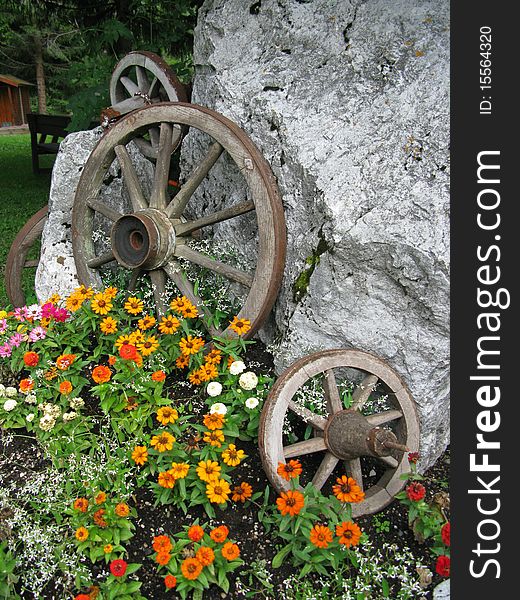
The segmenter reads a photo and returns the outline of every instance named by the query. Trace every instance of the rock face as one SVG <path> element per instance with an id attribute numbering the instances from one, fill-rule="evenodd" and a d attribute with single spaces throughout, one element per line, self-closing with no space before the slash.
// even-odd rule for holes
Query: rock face
<path id="1" fill-rule="evenodd" d="M 83 167 L 104 131 L 100 127 L 93 130 L 71 133 L 62 142 L 54 164 L 50 189 L 48 218 L 42 234 L 41 259 L 38 266 L 35 279 L 35 289 L 39 301 L 44 301 L 55 292 L 66 296 L 78 286 L 78 282 L 70 235 L 72 210 L 76 191 Z M 121 211 L 126 211 L 130 205 L 117 160 L 109 168 L 106 179 L 107 183 L 101 190 L 101 197 L 105 203 Z M 132 141 L 127 147 L 131 156 L 144 190 L 149 191 L 153 178 L 153 168 L 150 162 L 142 156 Z M 99 236 L 101 245 L 110 223 L 98 223 L 103 234 Z M 100 246 L 98 254 L 104 249 Z"/>
<path id="2" fill-rule="evenodd" d="M 449 443 L 449 3 L 444 0 L 372 0 L 368 2 L 357 0 L 207 0 L 200 10 L 195 37 L 195 76 L 192 101 L 216 110 L 242 126 L 263 153 L 278 180 L 287 222 L 288 250 L 283 286 L 270 322 L 263 332 L 265 340 L 281 339 L 275 354 L 279 372 L 302 354 L 326 348 L 355 347 L 381 355 L 405 379 L 417 403 L 421 421 L 421 468 L 431 465 Z M 211 192 L 239 196 L 234 178 L 209 178 L 199 195 L 201 213 Z M 196 138 L 186 138 L 183 148 L 184 168 L 194 164 L 199 151 Z"/>

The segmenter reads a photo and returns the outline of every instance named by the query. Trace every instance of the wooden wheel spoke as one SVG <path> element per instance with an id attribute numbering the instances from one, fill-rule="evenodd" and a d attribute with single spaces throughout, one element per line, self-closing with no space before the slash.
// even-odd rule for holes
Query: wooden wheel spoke
<path id="1" fill-rule="evenodd" d="M 305 422 L 322 431 L 324 430 L 327 422 L 327 419 L 313 412 L 305 407 L 298 405 L 293 400 L 289 400 L 288 407 L 298 416 Z"/>
<path id="2" fill-rule="evenodd" d="M 112 251 L 109 251 L 99 256 L 89 260 L 87 263 L 88 267 L 92 269 L 96 269 L 116 259 Z"/>
<path id="3" fill-rule="evenodd" d="M 155 208 L 165 208 L 167 204 L 167 187 L 168 183 L 172 148 L 172 139 L 173 129 L 170 123 L 163 122 L 160 126 L 159 141 L 155 172 L 154 182 L 150 200 L 150 207 Z"/>
<path id="4" fill-rule="evenodd" d="M 329 369 L 324 374 L 323 386 L 327 405 L 328 414 L 331 415 L 342 410 L 343 406 L 341 400 L 333 369 Z"/>
<path id="5" fill-rule="evenodd" d="M 93 198 L 86 199 L 86 204 L 94 211 L 98 212 L 112 221 L 116 221 L 123 215 L 102 202 L 99 201 Z"/>
<path id="6" fill-rule="evenodd" d="M 161 316 L 167 313 L 168 307 L 166 300 L 166 273 L 161 269 L 157 269 L 149 272 L 149 275 L 152 282 L 154 295 L 158 316 Z"/>
<path id="7" fill-rule="evenodd" d="M 346 472 L 348 476 L 353 478 L 356 482 L 362 491 L 364 490 L 363 483 L 362 471 L 361 466 L 361 462 L 360 458 L 351 459 L 345 460 L 344 464 Z"/>
<path id="8" fill-rule="evenodd" d="M 378 377 L 375 375 L 370 373 L 365 376 L 362 381 L 353 393 L 352 398 L 353 402 L 351 408 L 361 411 L 364 404 L 368 399 L 370 395 L 375 387 L 378 381 Z"/>
<path id="9" fill-rule="evenodd" d="M 324 457 L 312 480 L 313 485 L 320 490 L 334 470 L 339 460 L 335 455 L 330 452 L 327 452 Z"/>
<path id="10" fill-rule="evenodd" d="M 186 296 L 189 301 L 196 306 L 199 312 L 204 314 L 206 318 L 203 321 L 206 326 L 209 333 L 214 337 L 220 336 L 223 333 L 217 329 L 213 325 L 209 324 L 214 322 L 214 318 L 210 311 L 209 311 L 200 297 L 195 293 L 194 288 L 190 281 L 186 278 L 184 273 L 180 266 L 177 262 L 170 260 L 170 262 L 164 265 L 163 268 L 166 273 L 176 286 L 182 295 Z"/>
<path id="11" fill-rule="evenodd" d="M 395 468 L 399 465 L 399 461 L 392 456 L 385 456 L 381 457 L 377 457 L 380 461 L 384 463 L 387 467 L 391 468 Z"/>
<path id="12" fill-rule="evenodd" d="M 374 426 L 379 426 L 387 423 L 393 420 L 403 417 L 403 413 L 399 410 L 388 410 L 382 412 L 373 414 L 366 417 L 369 423 Z"/>
<path id="13" fill-rule="evenodd" d="M 159 91 L 160 83 L 158 78 L 156 77 L 155 76 L 151 83 L 148 91 L 148 95 L 151 100 L 157 97 L 158 99 L 159 95 Z"/>
<path id="14" fill-rule="evenodd" d="M 295 443 L 284 447 L 283 450 L 285 460 L 296 456 L 300 456 L 328 449 L 327 448 L 323 437 L 315 437 L 310 439 Z"/>
<path id="15" fill-rule="evenodd" d="M 223 147 L 218 142 L 214 142 L 211 146 L 206 156 L 200 164 L 195 169 L 172 200 L 166 209 L 166 213 L 169 217 L 178 218 L 182 215 L 189 200 L 197 188 L 221 155 L 223 151 Z"/>
<path id="16" fill-rule="evenodd" d="M 150 87 L 150 83 L 147 74 L 147 70 L 141 66 L 137 65 L 136 68 L 136 74 L 138 86 L 140 91 L 145 94 L 149 94 Z"/>
<path id="17" fill-rule="evenodd" d="M 251 288 L 253 281 L 253 276 L 243 271 L 225 263 L 213 259 L 191 248 L 185 244 L 179 244 L 175 249 L 175 256 L 182 258 L 222 275 L 227 278 L 242 284 L 247 287 Z"/>
<path id="18" fill-rule="evenodd" d="M 123 175 L 124 182 L 129 194 L 133 210 L 136 211 L 147 208 L 148 204 L 145 199 L 142 190 L 136 171 L 132 163 L 129 153 L 124 145 L 116 145 L 114 150 L 119 161 Z"/>
<path id="19" fill-rule="evenodd" d="M 254 203 L 249 201 L 236 204 L 228 208 L 218 211 L 214 213 L 189 222 L 179 224 L 175 226 L 175 231 L 178 236 L 182 236 L 187 235 L 201 228 L 228 220 L 249 212 L 255 209 Z"/>
<path id="20" fill-rule="evenodd" d="M 134 96 L 139 90 L 138 86 L 128 77 L 126 76 L 121 76 L 120 81 L 130 95 L 130 96 Z"/>
<path id="21" fill-rule="evenodd" d="M 157 151 L 157 150 L 159 146 L 159 142 L 160 136 L 158 127 L 154 127 L 149 129 L 150 142 L 153 148 Z"/>

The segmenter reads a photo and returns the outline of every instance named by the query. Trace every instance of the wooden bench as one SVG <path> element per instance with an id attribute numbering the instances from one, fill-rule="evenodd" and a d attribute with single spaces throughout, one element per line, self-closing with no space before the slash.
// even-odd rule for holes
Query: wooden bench
<path id="1" fill-rule="evenodd" d="M 66 128 L 71 121 L 71 117 L 64 115 L 50 115 L 34 113 L 27 113 L 27 117 L 31 138 L 32 164 L 33 173 L 37 174 L 51 170 L 39 167 L 39 156 L 46 154 L 57 154 L 60 146 L 60 141 L 68 135 Z"/>

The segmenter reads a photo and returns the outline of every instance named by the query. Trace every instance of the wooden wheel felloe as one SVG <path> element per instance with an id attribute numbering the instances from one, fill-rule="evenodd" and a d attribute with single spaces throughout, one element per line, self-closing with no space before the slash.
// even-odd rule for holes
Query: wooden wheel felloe
<path id="1" fill-rule="evenodd" d="M 102 112 L 102 122 L 106 118 L 107 122 L 112 119 L 144 106 L 161 102 L 184 102 L 188 100 L 186 90 L 167 63 L 157 55 L 151 52 L 136 51 L 128 54 L 117 64 L 113 72 L 110 83 L 110 93 L 111 107 Z M 134 140 L 143 154 L 150 158 L 157 158 L 159 138 L 159 131 L 157 127 L 153 127 Z M 176 144 L 180 143 L 182 132 L 181 128 L 176 128 L 174 137 Z"/>
<path id="2" fill-rule="evenodd" d="M 289 489 L 291 485 L 277 474 L 278 463 L 294 458 L 312 455 L 321 458 L 311 482 L 320 490 L 330 478 L 333 484 L 337 468 L 343 466 L 347 475 L 354 478 L 365 492 L 365 500 L 352 506 L 354 516 L 374 513 L 384 508 L 403 487 L 405 482 L 399 477 L 409 470 L 407 453 L 419 450 L 419 422 L 414 401 L 402 380 L 392 368 L 380 358 L 364 351 L 339 349 L 314 353 L 295 362 L 276 381 L 263 408 L 260 420 L 259 439 L 260 453 L 266 474 L 277 491 Z M 323 415 L 308 409 L 294 398 L 304 385 L 317 375 L 321 378 L 326 410 Z M 291 412 L 305 425 L 313 427 L 314 437 L 284 444 L 284 421 Z M 337 378 L 339 372 L 355 384 L 351 397 L 353 403 L 345 410 Z M 375 482 L 363 468 L 366 456 L 375 463 L 381 473 Z M 376 397 L 384 400 L 384 408 L 366 410 Z"/>
<path id="3" fill-rule="evenodd" d="M 185 103 L 162 103 L 136 110 L 114 124 L 99 141 L 84 167 L 77 189 L 72 212 L 72 236 L 74 257 L 80 283 L 98 288 L 102 285 L 99 269 L 110 262 L 132 272 L 131 282 L 144 273 L 152 280 L 158 314 L 165 312 L 165 283 L 168 279 L 208 317 L 208 310 L 180 266 L 183 261 L 196 264 L 239 284 L 245 289 L 245 296 L 238 317 L 251 320 L 251 328 L 246 337 L 252 336 L 266 319 L 277 296 L 284 268 L 286 241 L 284 213 L 276 184 L 269 166 L 243 130 L 223 116 L 207 108 Z M 252 273 L 209 257 L 190 246 L 191 233 L 255 211 L 258 242 L 256 268 Z M 183 215 L 192 195 L 224 152 L 239 169 L 247 185 L 247 196 L 244 200 L 197 219 L 187 220 Z M 167 190 L 174 129 L 177 125 L 198 129 L 209 136 L 211 143 L 206 155 L 171 199 Z M 126 144 L 152 127 L 157 127 L 160 132 L 159 147 L 152 190 L 148 196 L 141 187 Z M 99 197 L 104 177 L 116 156 L 123 174 L 123 180 L 132 204 L 131 213 L 123 214 L 106 206 Z M 110 249 L 97 256 L 93 239 L 95 214 L 103 215 L 111 222 Z M 214 336 L 223 334 L 212 326 L 210 317 L 207 331 Z"/>
<path id="4" fill-rule="evenodd" d="M 26 222 L 24 226 L 20 229 L 11 246 L 7 257 L 5 269 L 5 279 L 6 291 L 9 299 L 14 307 L 25 306 L 26 300 L 22 282 L 22 274 L 24 269 L 35 269 L 38 265 L 40 259 L 28 259 L 28 255 L 36 243 L 41 237 L 47 218 L 48 207 L 46 204 Z"/>

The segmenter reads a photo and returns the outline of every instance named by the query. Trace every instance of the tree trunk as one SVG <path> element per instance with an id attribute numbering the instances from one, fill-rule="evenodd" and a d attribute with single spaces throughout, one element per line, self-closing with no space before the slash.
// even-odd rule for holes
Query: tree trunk
<path id="1" fill-rule="evenodd" d="M 45 77 L 43 57 L 42 41 L 40 35 L 34 35 L 34 56 L 36 72 L 36 76 L 38 100 L 38 113 L 47 114 Z"/>

